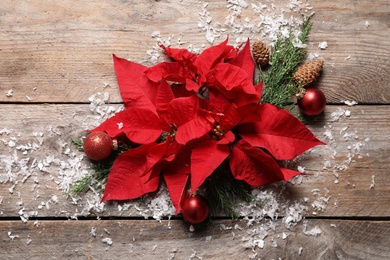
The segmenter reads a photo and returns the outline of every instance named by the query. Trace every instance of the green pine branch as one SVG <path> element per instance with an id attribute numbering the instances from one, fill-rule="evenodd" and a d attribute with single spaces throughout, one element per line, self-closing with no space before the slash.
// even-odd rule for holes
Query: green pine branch
<path id="1" fill-rule="evenodd" d="M 284 38 L 280 35 L 271 51 L 271 65 L 269 69 L 265 71 L 260 71 L 260 77 L 264 84 L 262 96 L 260 103 L 270 103 L 282 108 L 288 108 L 293 96 L 303 87 L 293 81 L 293 75 L 299 65 L 303 63 L 306 53 L 306 49 L 294 46 L 295 45 L 296 37 L 290 28 L 289 37 Z M 310 22 L 310 17 L 305 17 L 302 25 L 301 34 L 297 37 L 301 44 L 307 43 L 308 36 L 312 26 Z"/>
<path id="2" fill-rule="evenodd" d="M 228 161 L 227 159 L 221 166 L 216 169 L 211 176 L 207 179 L 205 195 L 209 202 L 212 213 L 215 216 L 218 212 L 222 212 L 233 219 L 238 219 L 240 216 L 239 212 L 237 212 L 237 203 L 240 199 L 249 202 L 255 200 L 255 197 L 251 194 L 250 189 L 248 185 L 241 181 L 236 180 L 231 173 Z"/>
<path id="3" fill-rule="evenodd" d="M 100 164 L 94 165 L 90 168 L 94 171 L 93 172 L 92 174 L 83 176 L 81 179 L 75 181 L 68 192 L 70 194 L 75 195 L 87 192 L 90 188 L 92 188 L 98 192 L 102 192 L 104 188 L 104 185 L 106 181 L 112 165 L 105 163 L 104 164 Z"/>

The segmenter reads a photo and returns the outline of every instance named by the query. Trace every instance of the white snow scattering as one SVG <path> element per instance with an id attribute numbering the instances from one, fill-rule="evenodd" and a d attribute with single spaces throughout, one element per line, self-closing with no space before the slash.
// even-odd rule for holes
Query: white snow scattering
<path id="1" fill-rule="evenodd" d="M 215 39 L 215 38 L 219 38 L 221 36 L 218 32 L 218 30 L 211 26 L 212 19 L 209 12 L 207 10 L 208 3 L 205 3 L 202 5 L 202 9 L 200 13 L 199 12 L 198 27 L 205 33 L 205 37 L 208 43 L 213 44 Z"/>
<path id="2" fill-rule="evenodd" d="M 353 101 L 347 100 L 343 101 L 341 102 L 343 102 L 347 105 L 349 106 L 353 106 L 358 104 L 358 102 L 351 100 Z"/>
<path id="3" fill-rule="evenodd" d="M 106 119 L 112 116 L 117 112 L 118 112 L 124 108 L 121 107 L 117 108 L 113 106 L 107 105 L 109 102 L 110 94 L 107 92 L 98 92 L 87 98 L 90 103 L 90 111 L 97 114 L 101 116 L 102 119 Z"/>
<path id="4" fill-rule="evenodd" d="M 159 45 L 174 47 L 186 48 L 190 51 L 199 54 L 202 49 L 214 44 L 222 41 L 229 37 L 229 41 L 239 45 L 246 42 L 248 38 L 252 40 L 260 40 L 272 46 L 276 41 L 280 34 L 284 37 L 289 37 L 290 27 L 293 33 L 296 37 L 294 44 L 296 47 L 305 48 L 307 44 L 303 44 L 298 39 L 302 22 L 302 15 L 311 16 L 314 14 L 312 6 L 306 2 L 297 0 L 292 0 L 276 5 L 269 1 L 262 2 L 245 0 L 227 0 L 225 7 L 217 6 L 211 1 L 204 1 L 202 0 L 198 2 L 199 9 L 198 18 L 195 25 L 203 35 L 205 41 L 201 46 L 197 46 L 186 39 L 186 32 L 182 32 L 175 34 L 163 35 L 162 31 L 153 31 L 150 35 L 157 43 L 147 51 L 148 57 L 142 62 L 154 64 L 164 60 L 165 58 Z M 218 15 L 215 14 L 215 8 L 218 8 Z"/>
<path id="5" fill-rule="evenodd" d="M 96 237 L 96 229 L 97 231 L 96 227 L 92 227 L 91 230 L 91 232 L 90 232 L 93 237 Z"/>
<path id="6" fill-rule="evenodd" d="M 343 59 L 346 61 L 347 61 L 351 59 L 351 55 L 349 55 L 345 58 Z"/>
<path id="7" fill-rule="evenodd" d="M 197 259 L 202 260 L 203 258 L 202 257 L 198 255 L 197 251 L 196 251 L 193 249 L 191 249 L 192 253 L 189 257 L 190 260 L 195 259 Z"/>
<path id="8" fill-rule="evenodd" d="M 6 97 L 12 97 L 13 95 L 13 89 L 9 89 L 6 93 L 6 95 L 5 93 Z"/>
<path id="9" fill-rule="evenodd" d="M 154 218 L 156 220 L 160 220 L 166 216 L 171 216 L 175 215 L 175 209 L 172 203 L 167 189 L 165 185 L 162 183 L 157 193 L 152 196 L 147 195 L 144 197 L 146 208 L 141 208 L 134 206 L 136 208 L 140 215 L 147 219 L 150 217 Z"/>
<path id="10" fill-rule="evenodd" d="M 11 231 L 9 231 L 8 234 L 9 239 L 12 240 L 16 240 L 14 239 L 19 238 L 19 235 L 13 235 Z"/>
<path id="11" fill-rule="evenodd" d="M 110 246 L 114 243 L 113 242 L 112 238 L 106 237 L 107 238 L 103 238 L 101 241 L 104 243 L 105 243 Z"/>
<path id="12" fill-rule="evenodd" d="M 373 189 L 375 186 L 375 175 L 373 175 L 372 174 L 371 179 L 370 189 Z"/>
<path id="13" fill-rule="evenodd" d="M 317 226 L 314 227 L 309 230 L 307 228 L 308 222 L 306 221 L 304 221 L 303 225 L 304 227 L 303 232 L 305 235 L 312 236 L 317 236 L 321 234 L 322 232 L 322 230 Z"/>
<path id="14" fill-rule="evenodd" d="M 318 47 L 321 49 L 325 49 L 329 46 L 328 45 L 326 41 L 324 41 L 320 43 Z"/>

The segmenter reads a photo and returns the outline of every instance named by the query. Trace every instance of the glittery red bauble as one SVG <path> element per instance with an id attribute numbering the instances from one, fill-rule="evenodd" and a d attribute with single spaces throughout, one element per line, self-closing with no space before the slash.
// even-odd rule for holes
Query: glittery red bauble
<path id="1" fill-rule="evenodd" d="M 326 98 L 322 91 L 318 89 L 314 88 L 307 88 L 304 97 L 298 100 L 298 106 L 301 112 L 305 114 L 310 116 L 314 116 L 320 114 L 325 109 L 326 103 Z"/>
<path id="2" fill-rule="evenodd" d="M 185 200 L 182 206 L 182 212 L 183 216 L 186 220 L 192 224 L 198 224 L 203 222 L 208 218 L 209 214 L 209 205 L 207 201 L 203 196 L 199 195 L 192 195 Z"/>
<path id="3" fill-rule="evenodd" d="M 105 132 L 101 132 L 99 131 L 97 132 L 93 132 L 88 135 L 85 139 L 83 144 L 84 152 L 87 156 L 89 158 L 92 160 L 96 160 L 97 161 L 105 159 L 110 155 L 113 149 L 113 141 Z"/>

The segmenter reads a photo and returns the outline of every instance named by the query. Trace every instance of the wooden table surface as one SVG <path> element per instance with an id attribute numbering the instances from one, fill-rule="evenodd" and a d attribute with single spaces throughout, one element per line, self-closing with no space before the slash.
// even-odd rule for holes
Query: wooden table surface
<path id="1" fill-rule="evenodd" d="M 390 259 L 390 0 L 303 0 L 298 11 L 296 1 L 261 1 L 265 8 L 257 1 L 221 1 L 144 0 L 136 1 L 112 0 L 85 1 L 2 0 L 0 4 L 0 259 L 296 259 Z M 193 232 L 180 217 L 164 218 L 160 221 L 153 219 L 153 205 L 138 206 L 134 203 L 119 204 L 115 203 L 99 204 L 99 194 L 92 191 L 78 197 L 65 196 L 70 183 L 88 173 L 88 161 L 71 143 L 71 138 L 80 138 L 85 130 L 103 121 L 105 117 L 122 105 L 113 68 L 112 53 L 150 66 L 160 53 L 156 43 L 159 38 L 175 47 L 201 49 L 210 45 L 206 38 L 207 27 L 218 30 L 210 31 L 216 44 L 229 35 L 232 45 L 237 38 L 269 39 L 267 20 L 258 28 L 259 17 L 277 19 L 282 16 L 291 17 L 298 21 L 302 12 L 316 12 L 312 19 L 314 23 L 307 48 L 309 54 L 318 56 L 325 61 L 324 72 L 317 86 L 325 93 L 328 103 L 325 113 L 310 120 L 307 124 L 317 137 L 329 144 L 325 147 L 316 147 L 296 163 L 310 173 L 284 185 L 263 187 L 264 205 L 275 206 L 277 217 L 255 215 L 252 222 L 244 218 L 234 221 L 222 216 L 215 219 L 210 227 Z M 248 16 L 247 24 L 255 25 L 252 30 L 235 28 L 225 22 L 230 18 L 242 26 Z M 288 216 L 305 216 L 297 223 L 288 222 Z M 327 42 L 327 49 L 318 48 L 321 42 Z"/>

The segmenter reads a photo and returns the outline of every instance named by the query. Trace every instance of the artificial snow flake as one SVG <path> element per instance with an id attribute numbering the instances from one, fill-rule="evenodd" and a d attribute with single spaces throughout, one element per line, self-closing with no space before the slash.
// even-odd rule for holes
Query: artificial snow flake
<path id="1" fill-rule="evenodd" d="M 19 238 L 19 235 L 12 235 L 12 232 L 10 231 L 9 230 L 8 235 L 9 239 L 11 240 L 15 240 L 15 238 Z"/>
<path id="2" fill-rule="evenodd" d="M 6 92 L 6 97 L 12 97 L 13 95 L 13 89 L 11 89 Z"/>
<path id="3" fill-rule="evenodd" d="M 328 45 L 326 41 L 322 42 L 321 42 L 318 47 L 321 49 L 325 49 L 329 46 Z"/>
<path id="4" fill-rule="evenodd" d="M 305 221 L 303 225 L 304 225 L 303 233 L 306 235 L 311 236 L 317 236 L 321 234 L 322 232 L 322 230 L 317 226 L 316 226 L 309 230 L 307 230 L 307 223 L 309 222 Z"/>
<path id="5" fill-rule="evenodd" d="M 373 175 L 372 174 L 371 179 L 370 189 L 373 189 L 375 186 L 375 175 Z"/>
<path id="6" fill-rule="evenodd" d="M 90 232 L 93 237 L 96 237 L 96 227 L 92 227 L 91 230 L 91 232 Z"/>
<path id="7" fill-rule="evenodd" d="M 343 101 L 346 105 L 351 106 L 357 105 L 358 103 L 357 102 L 352 100 L 353 101 L 348 100 L 344 100 L 346 101 Z"/>
<path id="8" fill-rule="evenodd" d="M 111 238 L 107 237 L 105 239 L 104 237 L 101 241 L 104 243 L 108 244 L 110 247 L 113 243 L 113 242 Z"/>

